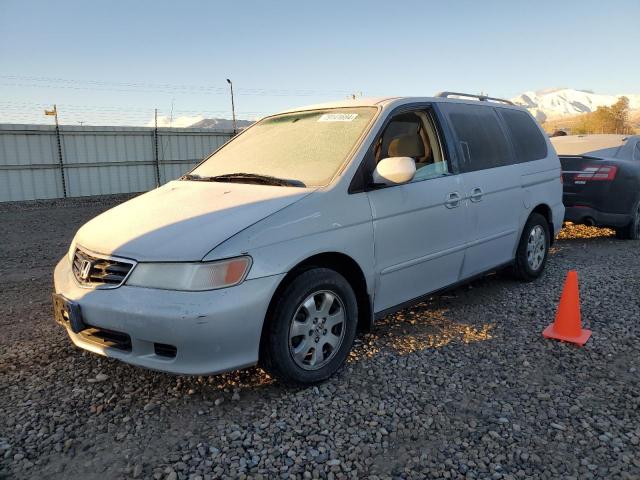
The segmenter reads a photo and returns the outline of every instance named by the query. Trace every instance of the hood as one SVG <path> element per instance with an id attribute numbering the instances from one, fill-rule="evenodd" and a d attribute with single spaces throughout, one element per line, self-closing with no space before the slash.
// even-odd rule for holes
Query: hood
<path id="1" fill-rule="evenodd" d="M 199 261 L 213 248 L 240 231 L 308 195 L 312 190 L 299 188 L 229 183 L 189 181 L 172 181 L 164 186 L 137 197 L 103 213 L 82 226 L 75 238 L 76 244 L 96 253 L 119 256 L 141 261 Z"/>

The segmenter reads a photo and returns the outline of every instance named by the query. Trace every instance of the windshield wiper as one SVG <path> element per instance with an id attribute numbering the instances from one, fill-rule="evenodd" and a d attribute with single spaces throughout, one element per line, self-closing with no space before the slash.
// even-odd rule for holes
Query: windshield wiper
<path id="1" fill-rule="evenodd" d="M 209 181 L 216 182 L 256 183 L 254 184 L 284 186 L 303 187 L 307 186 L 302 181 L 291 179 L 285 179 L 266 175 L 239 172 L 237 173 L 233 173 L 207 177 L 194 174 L 186 174 L 181 177 L 182 180 Z"/>
<path id="2" fill-rule="evenodd" d="M 186 180 L 203 181 L 207 181 L 209 177 L 203 177 L 199 175 L 195 174 L 185 174 L 180 177 L 179 176 L 179 180 Z"/>
<path id="3" fill-rule="evenodd" d="M 244 183 L 246 180 L 250 183 L 255 183 L 269 185 L 286 186 L 305 187 L 304 183 L 298 180 L 292 179 L 285 179 L 267 175 L 239 172 L 241 173 L 234 173 L 215 176 L 211 177 L 211 181 L 232 182 Z"/>

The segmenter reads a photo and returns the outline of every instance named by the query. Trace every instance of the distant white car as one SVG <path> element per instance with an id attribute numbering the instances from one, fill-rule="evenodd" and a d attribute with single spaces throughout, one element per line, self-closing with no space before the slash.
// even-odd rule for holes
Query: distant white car
<path id="1" fill-rule="evenodd" d="M 79 229 L 67 254 L 55 268 L 55 309 L 57 321 L 66 327 L 72 341 L 82 348 L 148 368 L 183 374 L 212 374 L 259 364 L 285 382 L 309 384 L 326 379 L 344 363 L 358 328 L 370 328 L 375 320 L 433 293 L 502 266 L 512 266 L 518 277 L 531 281 L 543 272 L 550 243 L 560 228 L 564 214 L 559 160 L 541 129 L 527 111 L 504 102 L 451 99 L 445 94 L 434 98 L 394 98 L 347 101 L 292 110 L 262 119 L 219 149 L 187 175 L 99 215 Z"/>

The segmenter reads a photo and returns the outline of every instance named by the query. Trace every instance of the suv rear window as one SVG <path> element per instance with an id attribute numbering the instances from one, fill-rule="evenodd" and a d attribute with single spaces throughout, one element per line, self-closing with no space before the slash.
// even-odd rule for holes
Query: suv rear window
<path id="1" fill-rule="evenodd" d="M 520 111 L 500 108 L 499 111 L 507 127 L 512 139 L 516 156 L 515 163 L 519 163 L 541 159 L 547 157 L 547 144 L 542 134 L 532 118 L 527 113 Z"/>
<path id="2" fill-rule="evenodd" d="M 453 128 L 457 137 L 462 156 L 460 166 L 461 172 L 467 172 L 498 167 L 512 163 L 511 152 L 507 140 L 494 109 L 486 106 L 448 103 L 442 103 L 441 107 Z"/>

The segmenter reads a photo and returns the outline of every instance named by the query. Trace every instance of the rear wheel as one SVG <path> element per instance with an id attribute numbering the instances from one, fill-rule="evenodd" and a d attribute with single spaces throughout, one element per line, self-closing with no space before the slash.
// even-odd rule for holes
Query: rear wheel
<path id="1" fill-rule="evenodd" d="M 627 226 L 616 229 L 616 236 L 621 239 L 625 239 L 636 240 L 640 239 L 640 200 L 635 206 L 631 222 Z"/>
<path id="2" fill-rule="evenodd" d="M 527 221 L 523 230 L 517 250 L 513 270 L 514 276 L 519 279 L 525 281 L 531 281 L 539 277 L 542 273 L 546 263 L 550 241 L 549 225 L 545 217 L 537 213 L 532 213 Z"/>
<path id="3" fill-rule="evenodd" d="M 346 360 L 355 338 L 357 322 L 357 303 L 355 294 L 346 279 L 336 272 L 325 268 L 314 268 L 301 273 L 288 285 L 277 300 L 265 334 L 261 363 L 268 372 L 285 383 L 306 385 L 320 382 L 330 377 Z"/>

